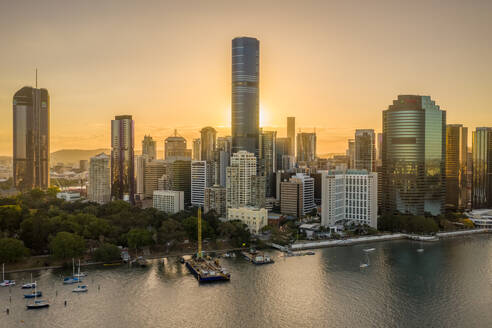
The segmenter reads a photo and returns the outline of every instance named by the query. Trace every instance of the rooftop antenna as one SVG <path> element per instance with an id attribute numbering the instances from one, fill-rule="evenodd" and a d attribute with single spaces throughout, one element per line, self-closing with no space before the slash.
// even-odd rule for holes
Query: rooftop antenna
<path id="1" fill-rule="evenodd" d="M 38 71 L 36 67 L 35 73 L 36 71 L 35 76 L 36 76 L 35 79 L 35 87 L 37 90 L 38 80 Z"/>

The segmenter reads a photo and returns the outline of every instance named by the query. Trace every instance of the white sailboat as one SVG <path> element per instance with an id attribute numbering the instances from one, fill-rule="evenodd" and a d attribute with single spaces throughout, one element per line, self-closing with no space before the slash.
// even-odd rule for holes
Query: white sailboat
<path id="1" fill-rule="evenodd" d="M 365 268 L 369 267 L 370 263 L 370 260 L 368 254 L 367 256 L 367 251 L 366 253 L 366 263 L 362 263 L 360 264 L 360 268 Z"/>
<path id="2" fill-rule="evenodd" d="M 36 287 L 36 283 L 34 281 L 33 283 L 32 276 L 32 272 L 31 275 L 31 282 L 23 285 L 20 287 L 23 289 L 29 289 L 34 288 Z"/>
<path id="3" fill-rule="evenodd" d="M 26 305 L 27 309 L 37 309 L 49 307 L 50 305 L 48 301 L 43 299 L 38 299 L 37 296 L 37 287 L 35 287 L 34 297 L 34 301 L 31 303 L 29 303 Z M 36 285 L 36 282 L 35 283 Z"/>
<path id="4" fill-rule="evenodd" d="M 15 280 L 6 280 L 5 277 L 5 264 L 2 264 L 2 282 L 0 283 L 0 287 L 4 287 L 15 286 Z"/>
<path id="5" fill-rule="evenodd" d="M 63 283 L 66 284 L 71 284 L 81 282 L 81 281 L 80 277 L 75 277 L 75 268 L 74 259 L 72 259 L 73 265 L 72 275 L 73 276 L 64 278 Z"/>
<path id="6" fill-rule="evenodd" d="M 79 268 L 78 273 L 74 274 L 74 277 L 78 278 L 85 277 L 88 275 L 88 274 L 84 272 L 80 272 L 80 258 L 79 260 Z"/>
<path id="7" fill-rule="evenodd" d="M 87 292 L 88 290 L 88 286 L 86 285 L 78 285 L 74 290 L 73 288 L 72 292 L 78 292 L 76 293 L 83 292 Z M 80 258 L 79 261 L 78 275 L 80 278 Z"/>

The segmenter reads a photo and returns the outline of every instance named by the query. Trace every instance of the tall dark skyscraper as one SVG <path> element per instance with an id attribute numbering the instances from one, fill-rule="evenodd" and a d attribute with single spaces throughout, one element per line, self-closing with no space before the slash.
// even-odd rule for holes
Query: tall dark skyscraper
<path id="1" fill-rule="evenodd" d="M 201 150 L 201 160 L 204 161 L 210 162 L 214 160 L 214 152 L 216 148 L 216 134 L 217 134 L 216 130 L 212 127 L 206 127 L 200 130 L 201 137 L 201 142 L 200 146 Z"/>
<path id="2" fill-rule="evenodd" d="M 259 40 L 247 37 L 239 37 L 232 40 L 232 97 L 231 101 L 232 109 L 231 117 L 232 143 L 232 153 L 244 150 L 258 155 L 259 121 Z"/>
<path id="3" fill-rule="evenodd" d="M 133 204 L 134 202 L 134 122 L 131 115 L 122 115 L 120 116 L 116 116 L 111 122 L 111 197 L 116 200 L 119 199 L 126 200 Z"/>
<path id="4" fill-rule="evenodd" d="M 24 87 L 16 92 L 13 98 L 13 175 L 16 188 L 20 190 L 28 190 L 34 188 L 40 188 L 45 189 L 49 187 L 50 183 L 49 167 L 50 151 L 50 98 L 47 90 L 28 87 Z"/>
<path id="5" fill-rule="evenodd" d="M 295 117 L 287 117 L 287 136 L 290 140 L 290 144 L 289 155 L 294 156 L 295 156 L 295 143 L 296 139 L 295 128 Z"/>
<path id="6" fill-rule="evenodd" d="M 492 127 L 477 127 L 472 135 L 473 139 L 472 149 L 473 157 L 473 167 L 472 202 L 473 208 L 492 208 Z"/>
<path id="7" fill-rule="evenodd" d="M 370 129 L 357 129 L 355 133 L 355 169 L 364 169 L 370 172 L 376 172 L 376 152 L 375 135 L 374 130 Z"/>
<path id="8" fill-rule="evenodd" d="M 467 175 L 468 165 L 468 129 L 460 124 L 448 124 L 446 128 L 446 207 L 456 210 L 467 208 L 469 202 L 468 195 Z"/>
<path id="9" fill-rule="evenodd" d="M 445 162 L 446 128 L 446 112 L 440 109 L 429 96 L 405 95 L 399 95 L 397 100 L 394 100 L 387 110 L 383 111 L 383 212 L 390 213 L 397 211 L 403 213 L 410 213 L 416 215 L 422 215 L 426 212 L 436 215 L 443 213 L 445 200 Z"/>

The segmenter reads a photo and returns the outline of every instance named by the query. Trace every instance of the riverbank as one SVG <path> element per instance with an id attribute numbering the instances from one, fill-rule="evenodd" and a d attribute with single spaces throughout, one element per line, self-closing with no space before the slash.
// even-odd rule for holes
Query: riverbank
<path id="1" fill-rule="evenodd" d="M 328 247 L 345 246 L 364 243 L 368 243 L 392 240 L 406 239 L 429 242 L 433 241 L 437 241 L 441 238 L 447 238 L 467 235 L 481 233 L 490 233 L 492 230 L 484 229 L 471 229 L 467 230 L 448 232 L 442 232 L 438 233 L 434 236 L 424 236 L 399 233 L 382 235 L 372 236 L 368 236 L 338 240 L 325 240 L 317 241 L 301 242 L 290 245 L 289 249 L 293 251 L 297 251 L 309 249 L 323 248 Z M 281 250 L 285 250 L 285 248 L 280 248 L 275 245 L 272 245 L 273 247 Z"/>
<path id="2" fill-rule="evenodd" d="M 16 264 L 16 266 L 20 266 L 20 268 L 11 270 L 6 270 L 5 273 L 15 273 L 37 271 L 55 269 L 60 269 L 65 268 L 63 264 L 41 266 L 33 267 L 28 265 L 32 262 L 33 257 L 27 260 Z M 188 256 L 194 255 L 197 252 L 187 251 L 181 251 L 179 252 L 171 252 L 173 253 L 162 252 L 154 253 L 144 257 L 149 260 L 154 259 Z M 248 248 L 228 248 L 224 249 L 203 250 L 207 253 L 211 253 L 220 254 L 235 251 L 240 251 Z M 102 265 L 106 263 L 122 263 L 122 261 L 102 262 L 103 261 L 97 262 L 85 261 L 87 262 L 81 262 L 81 267 L 93 266 L 98 265 Z M 25 266 L 24 268 L 23 263 Z"/>

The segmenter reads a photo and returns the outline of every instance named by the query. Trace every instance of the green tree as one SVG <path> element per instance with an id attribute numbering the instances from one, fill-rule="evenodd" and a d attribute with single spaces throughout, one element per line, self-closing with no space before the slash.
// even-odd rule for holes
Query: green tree
<path id="1" fill-rule="evenodd" d="M 127 242 L 129 247 L 137 249 L 142 247 L 151 245 L 153 241 L 152 238 L 152 234 L 148 231 L 144 229 L 134 228 L 129 231 L 127 235 Z"/>
<path id="2" fill-rule="evenodd" d="M 103 243 L 94 253 L 94 259 L 97 261 L 101 261 L 108 262 L 120 259 L 121 257 L 121 253 L 119 248 L 115 245 L 107 243 Z"/>
<path id="3" fill-rule="evenodd" d="M 162 222 L 158 232 L 158 239 L 159 243 L 166 244 L 164 243 L 170 242 L 174 240 L 178 240 L 182 239 L 186 236 L 186 232 L 181 224 L 177 221 L 173 219 L 169 219 L 162 221 Z"/>
<path id="4" fill-rule="evenodd" d="M 50 248 L 53 254 L 56 258 L 65 259 L 83 256 L 85 249 L 85 242 L 83 238 L 79 235 L 67 232 L 60 232 L 56 236 L 50 243 Z"/>
<path id="5" fill-rule="evenodd" d="M 187 234 L 189 239 L 193 240 L 197 240 L 198 232 L 198 225 L 197 223 L 198 221 L 196 217 L 189 217 L 183 220 L 183 226 Z M 203 220 L 202 221 L 202 238 L 209 238 L 214 236 L 214 232 L 210 225 L 207 221 Z"/>
<path id="6" fill-rule="evenodd" d="M 16 262 L 24 257 L 29 255 L 29 251 L 20 240 L 12 238 L 0 238 L 0 262 Z"/>

